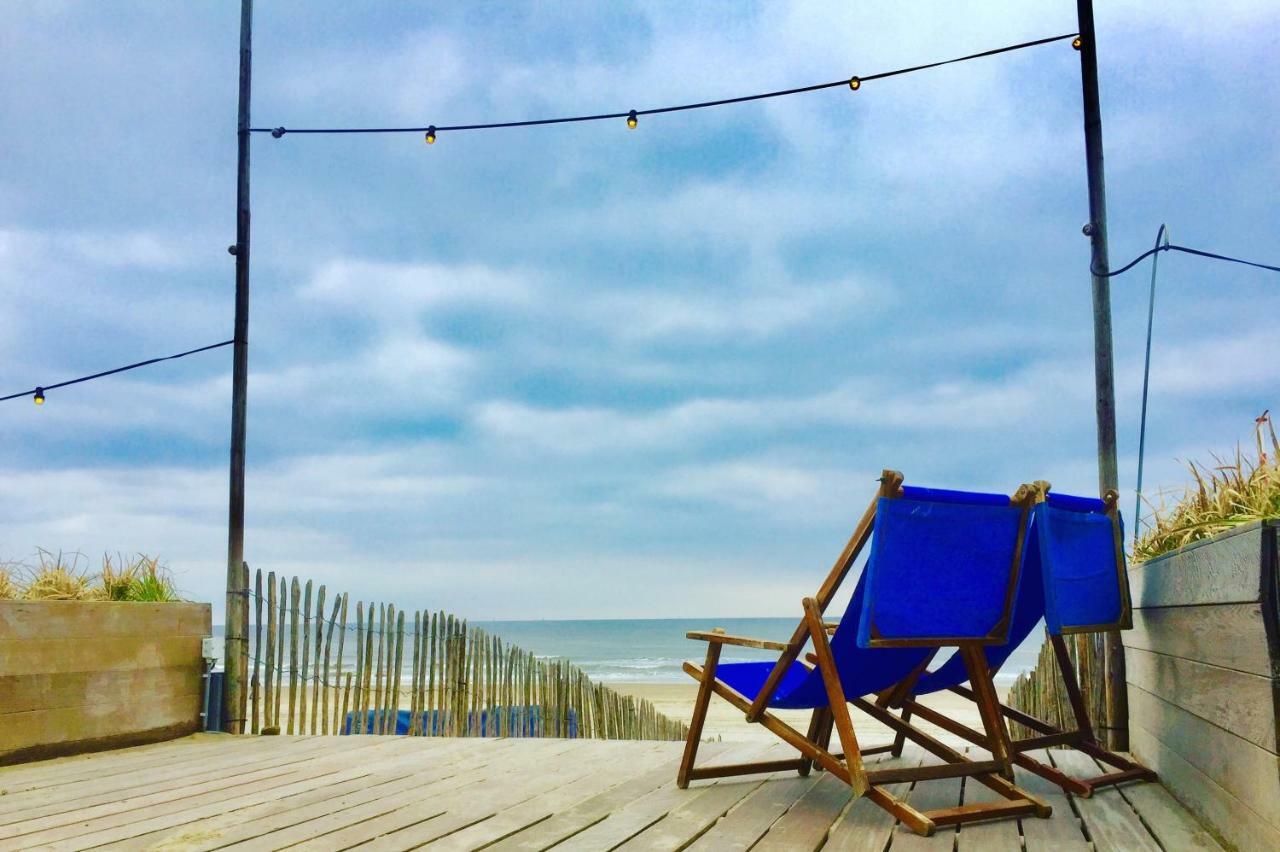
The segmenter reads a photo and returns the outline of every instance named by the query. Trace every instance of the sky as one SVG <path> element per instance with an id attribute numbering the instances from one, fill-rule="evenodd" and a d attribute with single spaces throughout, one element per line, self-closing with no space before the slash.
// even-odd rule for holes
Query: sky
<path id="1" fill-rule="evenodd" d="M 1078 55 L 1065 42 L 926 72 L 765 102 L 622 121 L 439 136 L 254 136 L 246 557 L 252 567 L 300 575 L 353 595 L 483 618 L 791 616 L 816 588 L 888 466 L 917 484 L 1009 492 L 1035 478 L 1071 493 L 1097 493 L 1087 210 Z M 41 2 L 0 7 L 0 395 L 232 337 L 238 3 Z M 1074 3 L 284 3 L 259 0 L 254 31 L 253 122 L 256 126 L 439 125 L 650 108 L 842 79 L 1076 30 Z M 1177 243 L 1276 263 L 1280 256 L 1279 6 L 1268 0 L 1217 3 L 1099 3 L 1098 30 L 1111 258 L 1120 263 L 1149 248 L 1162 221 Z M 37 550 L 160 555 L 189 599 L 211 601 L 220 622 L 225 578 L 231 351 L 227 348 L 27 399 L 0 404 L 0 560 L 35 561 Z M 1264 408 L 1280 407 L 1280 280 L 1273 274 L 1170 254 L 1161 258 L 1146 463 L 1149 487 L 1183 484 L 1183 460 L 1232 450 Z M 1149 266 L 1113 281 L 1121 505 L 1132 512 Z"/>

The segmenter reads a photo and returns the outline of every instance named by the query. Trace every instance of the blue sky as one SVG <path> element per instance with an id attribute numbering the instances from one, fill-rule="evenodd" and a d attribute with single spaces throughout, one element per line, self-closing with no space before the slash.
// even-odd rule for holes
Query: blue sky
<path id="1" fill-rule="evenodd" d="M 1083 494 L 1096 490 L 1086 199 L 1077 55 L 1064 43 L 846 89 L 713 110 L 617 122 L 442 136 L 430 149 L 417 136 L 253 138 L 253 283 L 246 555 L 252 566 L 305 575 L 353 593 L 482 618 L 791 615 L 830 563 L 887 465 L 919 483 L 1007 491 L 1035 477 Z M 229 338 L 232 320 L 238 3 L 44 3 L 0 9 L 0 393 Z M 444 124 L 659 106 L 838 79 L 1075 30 L 1074 4 L 712 3 L 701 4 L 259 3 L 255 29 L 255 125 Z M 1280 12 L 1272 2 L 1102 4 L 1098 14 L 1112 260 L 1145 251 L 1163 220 L 1179 243 L 1274 261 L 1280 256 L 1280 117 L 1275 109 Z M 190 596 L 222 605 L 231 352 L 223 350 L 52 393 L 45 407 L 11 401 L 0 410 L 0 558 L 31 560 L 36 549 L 160 553 Z M 1148 448 L 1149 482 L 1180 484 L 1179 459 L 1230 449 L 1262 409 L 1278 405 L 1280 284 L 1268 274 L 1170 255 L 1162 263 Z M 1114 293 L 1122 484 L 1132 500 L 1147 274 L 1117 278 Z"/>

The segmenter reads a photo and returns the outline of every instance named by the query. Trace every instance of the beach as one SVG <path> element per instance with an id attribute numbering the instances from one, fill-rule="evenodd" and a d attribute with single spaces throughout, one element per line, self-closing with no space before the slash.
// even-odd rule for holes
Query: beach
<path id="1" fill-rule="evenodd" d="M 669 717 L 688 723 L 691 717 L 698 685 L 690 678 L 687 683 L 612 683 L 608 685 L 621 693 L 650 701 L 658 711 Z M 729 742 L 776 741 L 777 737 L 761 725 L 746 723 L 741 712 L 719 697 L 712 695 L 702 739 Z M 949 691 L 922 697 L 921 703 L 971 727 L 981 730 L 981 720 L 973 703 Z M 888 728 L 854 708 L 850 710 L 861 747 L 867 747 L 891 742 L 892 734 Z M 810 711 L 780 710 L 774 714 L 803 733 L 808 725 Z M 956 745 L 964 742 L 926 723 L 913 720 L 914 724 L 949 744 Z"/>

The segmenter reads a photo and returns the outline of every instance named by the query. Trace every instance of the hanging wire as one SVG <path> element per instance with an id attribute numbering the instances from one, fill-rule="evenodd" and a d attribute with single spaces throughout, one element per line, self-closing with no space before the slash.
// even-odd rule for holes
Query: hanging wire
<path id="1" fill-rule="evenodd" d="M 51 390 L 76 384 L 112 375 L 165 361 L 173 360 L 233 344 L 235 340 L 227 340 L 221 342 L 205 346 L 168 356 L 158 357 L 97 373 L 53 384 L 38 386 L 29 390 L 0 397 L 0 402 L 31 396 L 36 398 L 38 403 L 43 403 L 45 392 Z"/>
<path id="2" fill-rule="evenodd" d="M 252 127 L 250 133 L 268 133 L 278 139 L 288 134 L 366 134 L 389 133 L 426 133 L 428 143 L 434 142 L 437 133 L 551 125 L 607 120 L 626 119 L 631 127 L 638 116 L 654 115 L 715 107 L 794 95 L 847 86 L 853 90 L 859 89 L 863 83 L 996 55 L 1075 38 L 1076 32 L 1001 47 L 959 57 L 867 75 L 856 75 L 835 81 L 743 96 L 640 110 L 628 110 L 596 114 L 512 121 L 452 125 L 437 124 L 409 127 L 326 127 L 310 128 Z"/>
<path id="3" fill-rule="evenodd" d="M 1280 272 L 1280 266 L 1271 265 L 1259 262 L 1242 259 L 1183 246 L 1166 243 L 1157 246 L 1139 255 L 1120 268 L 1109 272 L 1103 272 L 1095 268 L 1091 268 L 1092 273 L 1100 277 L 1113 277 L 1127 272 L 1143 260 L 1162 251 L 1175 251 L 1211 259 L 1235 263 L 1276 272 Z"/>
<path id="4" fill-rule="evenodd" d="M 1138 542 L 1141 524 L 1141 509 L 1145 444 L 1145 433 L 1148 403 L 1149 378 L 1152 344 L 1153 324 L 1158 262 L 1158 249 L 1169 246 L 1169 237 L 1166 225 L 1162 223 L 1157 233 L 1152 263 L 1149 296 L 1148 319 L 1147 323 L 1141 406 L 1139 444 L 1135 501 L 1135 510 L 1133 518 L 1133 538 L 1135 550 Z"/>

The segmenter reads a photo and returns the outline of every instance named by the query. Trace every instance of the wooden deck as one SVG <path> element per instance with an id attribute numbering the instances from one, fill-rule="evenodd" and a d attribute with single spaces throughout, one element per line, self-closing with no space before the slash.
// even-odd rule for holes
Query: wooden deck
<path id="1" fill-rule="evenodd" d="M 429 844 L 432 849 L 647 849 L 908 850 L 1176 850 L 1221 848 L 1163 788 L 1150 784 L 1106 791 L 1089 800 L 1071 799 L 1033 777 L 1020 780 L 1053 804 L 1053 818 L 1015 820 L 947 829 L 928 839 L 909 833 L 866 799 L 851 803 L 849 789 L 824 773 L 729 779 L 676 788 L 674 778 L 681 747 L 679 743 L 379 737 L 239 737 L 200 735 L 168 743 L 0 769 L 0 849 L 323 849 L 407 849 Z M 987 792 L 952 779 L 924 783 L 907 793 L 912 804 L 941 808 Z M 736 760 L 790 755 L 780 746 L 717 743 L 704 746 L 705 757 Z M 1053 752 L 1054 759 L 1071 767 L 1088 759 L 1074 753 Z M 922 761 L 920 753 L 909 753 L 900 760 Z M 887 757 L 870 759 L 878 766 L 890 765 Z"/>

